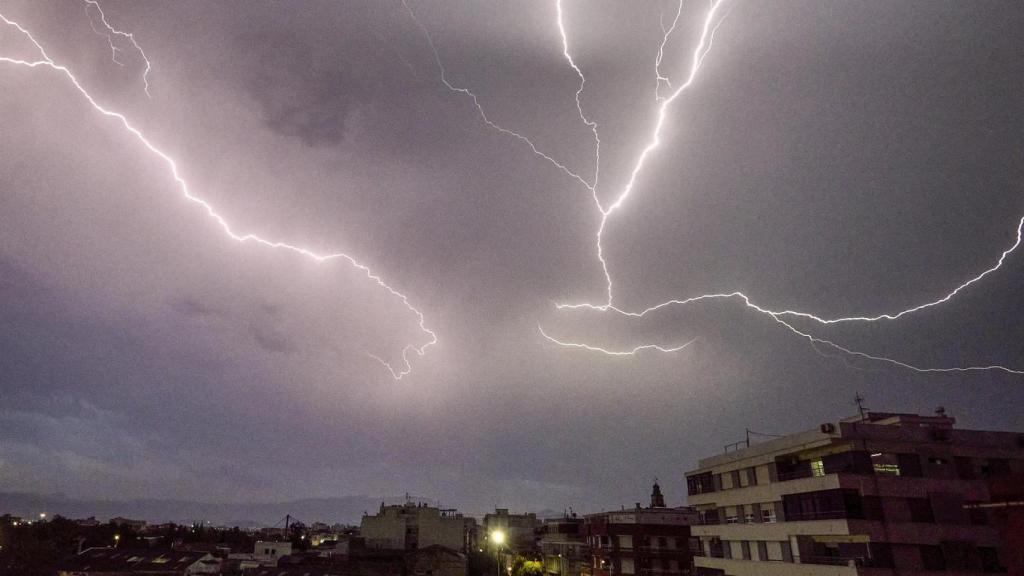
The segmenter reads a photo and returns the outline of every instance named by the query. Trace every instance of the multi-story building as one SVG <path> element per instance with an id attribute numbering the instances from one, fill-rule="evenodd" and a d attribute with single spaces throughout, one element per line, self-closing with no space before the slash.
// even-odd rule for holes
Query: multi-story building
<path id="1" fill-rule="evenodd" d="M 415 550 L 432 546 L 442 546 L 460 552 L 467 551 L 467 542 L 475 524 L 475 520 L 464 516 L 453 509 L 441 509 L 418 503 L 407 503 L 399 505 L 381 506 L 377 516 L 363 516 L 360 532 L 368 548 L 399 550 Z"/>
<path id="2" fill-rule="evenodd" d="M 591 558 L 583 531 L 583 519 L 578 517 L 574 514 L 567 514 L 563 517 L 545 520 L 540 530 L 540 538 L 539 545 L 543 560 L 544 571 L 547 576 L 580 576 L 583 566 L 589 564 Z"/>
<path id="3" fill-rule="evenodd" d="M 583 533 L 591 552 L 591 559 L 585 571 L 593 576 L 680 576 L 692 574 L 693 553 L 690 546 L 691 527 L 697 520 L 697 514 L 690 507 L 665 508 L 659 486 L 655 484 L 650 507 L 642 508 L 638 502 L 633 509 L 585 515 Z"/>
<path id="4" fill-rule="evenodd" d="M 935 416 L 870 412 L 832 424 L 701 460 L 698 469 L 686 474 L 690 504 L 698 510 L 701 524 L 692 528 L 701 546 L 695 561 L 697 575 L 820 576 L 916 574 L 938 571 L 951 575 L 1004 571 L 1002 559 L 1022 550 L 1000 550 L 1000 530 L 989 523 L 989 510 L 976 504 L 990 501 L 990 478 L 1024 472 L 1024 434 L 954 429 L 955 420 L 939 410 Z"/>
<path id="5" fill-rule="evenodd" d="M 521 554 L 528 554 L 536 551 L 537 543 L 537 532 L 540 527 L 540 522 L 534 513 L 515 514 L 509 513 L 508 509 L 497 508 L 494 513 L 487 513 L 483 520 L 484 531 L 486 537 L 496 532 L 504 533 L 505 540 L 502 546 L 509 551 Z"/>

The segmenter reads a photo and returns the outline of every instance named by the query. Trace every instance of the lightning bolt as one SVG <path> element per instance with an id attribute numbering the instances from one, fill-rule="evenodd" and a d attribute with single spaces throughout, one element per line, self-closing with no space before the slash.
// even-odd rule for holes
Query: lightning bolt
<path id="1" fill-rule="evenodd" d="M 106 37 L 110 48 L 113 62 L 121 66 L 124 64 L 118 59 L 118 54 L 121 50 L 115 43 L 115 37 L 122 38 L 128 41 L 146 64 L 142 75 L 146 97 L 151 97 L 148 77 L 151 70 L 151 63 L 146 54 L 136 40 L 133 34 L 119 30 L 110 25 L 102 8 L 96 0 L 84 0 L 86 12 L 89 18 L 90 24 L 94 32 L 101 36 Z M 101 31 L 96 28 L 93 12 L 97 13 L 105 31 Z"/>
<path id="2" fill-rule="evenodd" d="M 601 143 L 597 123 L 588 119 L 584 113 L 580 99 L 586 83 L 585 76 L 575 62 L 569 51 L 568 39 L 563 20 L 562 0 L 556 0 L 557 24 L 562 42 L 563 55 L 570 66 L 576 73 L 580 80 L 579 86 L 575 94 L 575 102 L 579 117 L 591 130 L 595 143 L 595 164 L 593 184 L 590 188 L 599 209 L 600 209 L 600 202 L 596 194 L 600 169 L 600 149 Z"/>
<path id="3" fill-rule="evenodd" d="M 36 47 L 40 58 L 36 60 L 24 60 L 0 55 L 0 63 L 35 69 L 48 69 L 63 75 L 96 112 L 117 122 L 147 150 L 163 161 L 184 198 L 202 208 L 230 239 L 240 243 L 252 243 L 275 249 L 288 251 L 321 263 L 336 260 L 347 262 L 403 304 L 405 308 L 416 316 L 419 329 L 428 337 L 424 344 L 407 344 L 402 351 L 402 364 L 397 368 L 376 356 L 370 355 L 387 368 L 397 381 L 412 371 L 410 359 L 411 353 L 422 357 L 429 348 L 438 342 L 437 334 L 427 327 L 424 314 L 412 305 L 408 297 L 388 284 L 369 267 L 346 253 L 321 253 L 285 242 L 267 239 L 253 233 L 237 234 L 225 218 L 218 213 L 211 204 L 194 194 L 185 179 L 181 176 L 176 161 L 154 144 L 122 114 L 108 109 L 97 102 L 67 67 L 57 63 L 49 57 L 43 47 L 28 30 L 18 23 L 0 13 L 0 19 L 8 26 L 14 27 Z"/>
<path id="4" fill-rule="evenodd" d="M 595 184 L 588 181 L 552 156 L 542 151 L 527 137 L 510 129 L 498 125 L 489 118 L 481 104 L 477 95 L 469 89 L 453 85 L 447 78 L 447 72 L 429 31 L 420 21 L 406 0 L 401 1 L 410 17 L 423 34 L 431 51 L 436 65 L 440 74 L 440 80 L 449 91 L 466 96 L 471 100 L 480 118 L 485 125 L 498 132 L 511 137 L 527 145 L 535 155 L 543 159 L 557 168 L 566 175 L 583 185 L 593 193 Z"/>
<path id="5" fill-rule="evenodd" d="M 648 350 L 655 350 L 659 352 L 668 353 L 680 351 L 696 341 L 695 338 L 681 345 L 673 347 L 663 347 L 659 345 L 651 344 L 640 345 L 628 350 L 610 350 L 605 348 L 577 342 L 568 342 L 557 339 L 547 334 L 541 326 L 537 326 L 539 331 L 543 337 L 551 342 L 563 347 L 581 348 L 588 351 L 597 352 L 613 356 L 632 356 L 641 351 Z"/>
<path id="6" fill-rule="evenodd" d="M 665 46 L 677 24 L 682 5 L 680 1 L 675 18 L 667 29 L 662 25 L 662 39 L 655 59 L 657 118 L 649 139 L 639 154 L 624 188 L 606 208 L 597 202 L 601 217 L 596 236 L 596 251 L 606 282 L 606 303 L 556 304 L 558 310 L 574 310 L 585 309 L 600 312 L 611 312 L 630 317 L 638 318 L 669 306 L 682 306 L 715 299 L 740 299 L 747 308 L 768 316 L 795 335 L 809 341 L 817 352 L 817 345 L 823 345 L 849 356 L 883 363 L 921 373 L 945 372 L 999 371 L 1024 376 L 1024 371 L 997 365 L 944 368 L 923 368 L 886 357 L 859 352 L 799 330 L 782 317 L 794 317 L 825 325 L 852 322 L 875 322 L 883 320 L 894 320 L 947 302 L 964 290 L 1001 268 L 1006 258 L 1020 246 L 1024 229 L 1024 217 L 1018 225 L 1015 242 L 1001 254 L 996 263 L 939 298 L 901 311 L 870 316 L 855 316 L 824 318 L 810 313 L 793 310 L 774 311 L 757 305 L 746 295 L 740 292 L 705 294 L 681 300 L 671 300 L 637 312 L 630 312 L 614 306 L 613 282 L 604 253 L 603 234 L 610 216 L 623 206 L 633 191 L 649 155 L 661 145 L 660 135 L 670 107 L 694 82 L 706 56 L 712 47 L 715 34 L 728 15 L 717 17 L 724 0 L 713 0 L 705 16 L 698 43 L 693 52 L 689 71 L 683 84 L 673 90 L 670 96 L 663 98 L 659 94 L 663 84 L 671 88 L 671 81 L 660 72 Z M 682 348 L 667 348 L 652 344 L 641 345 L 630 351 L 612 351 L 586 344 L 560 341 L 551 337 L 538 327 L 542 336 L 553 343 L 617 356 L 634 354 L 639 351 L 652 349 L 664 352 L 672 352 Z M 556 0 L 558 7 L 558 25 L 562 35 L 564 51 L 568 58 L 567 42 L 562 19 L 561 0 Z M 582 75 L 570 58 L 570 63 L 576 72 Z"/>
<path id="7" fill-rule="evenodd" d="M 670 79 L 662 74 L 661 69 L 661 65 L 664 55 L 664 50 L 670 36 L 675 29 L 681 14 L 683 4 L 683 0 L 679 0 L 676 13 L 668 30 L 664 26 L 663 15 L 659 13 L 659 21 L 662 31 L 662 38 L 655 61 L 655 74 L 656 78 L 655 95 L 655 102 L 661 102 L 660 92 L 663 84 L 671 89 L 671 83 Z"/>

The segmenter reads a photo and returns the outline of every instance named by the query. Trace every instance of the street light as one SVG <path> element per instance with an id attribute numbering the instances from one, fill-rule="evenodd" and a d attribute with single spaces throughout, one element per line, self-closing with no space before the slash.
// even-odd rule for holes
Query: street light
<path id="1" fill-rule="evenodd" d="M 497 576 L 502 576 L 501 555 L 501 546 L 506 542 L 506 535 L 504 531 L 499 530 L 495 530 L 490 533 L 490 539 L 495 545 L 496 554 Z"/>
<path id="2" fill-rule="evenodd" d="M 120 538 L 120 536 L 119 534 L 115 534 L 114 537 L 115 548 L 118 547 Z"/>

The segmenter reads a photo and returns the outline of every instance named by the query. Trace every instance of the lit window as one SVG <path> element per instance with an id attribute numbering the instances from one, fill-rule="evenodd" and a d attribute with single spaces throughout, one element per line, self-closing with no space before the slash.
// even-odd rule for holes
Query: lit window
<path id="1" fill-rule="evenodd" d="M 820 458 L 815 460 L 811 461 L 811 468 L 812 476 L 820 477 L 825 475 L 824 467 L 823 462 Z"/>

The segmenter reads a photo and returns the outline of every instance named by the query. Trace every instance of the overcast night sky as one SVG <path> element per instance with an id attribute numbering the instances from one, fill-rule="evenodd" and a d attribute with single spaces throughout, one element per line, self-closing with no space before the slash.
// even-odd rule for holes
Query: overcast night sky
<path id="1" fill-rule="evenodd" d="M 30 30 L 56 64 L 66 65 L 99 104 L 122 114 L 176 164 L 193 193 L 215 206 L 237 231 L 355 257 L 409 298 L 439 339 L 397 382 L 372 356 L 400 366 L 403 346 L 428 342 L 409 308 L 343 260 L 320 263 L 291 252 L 231 240 L 202 207 L 185 200 L 166 165 L 112 118 L 103 117 L 58 70 L 0 64 L 0 491 L 66 494 L 78 498 L 176 498 L 215 502 L 272 501 L 315 496 L 418 494 L 479 514 L 490 508 L 595 510 L 645 499 L 652 477 L 660 477 L 670 504 L 683 503 L 683 473 L 751 430 L 788 434 L 852 414 L 857 391 L 877 410 L 930 412 L 941 404 L 966 427 L 1021 430 L 1024 377 L 1004 372 L 920 373 L 814 346 L 733 298 L 668 308 L 638 320 L 585 310 L 555 310 L 557 302 L 603 302 L 605 283 L 594 245 L 601 217 L 587 188 L 532 152 L 525 142 L 487 127 L 468 96 L 445 88 L 426 37 L 399 0 L 275 2 L 102 2 L 109 24 L 132 33 L 152 64 L 146 98 L 141 57 L 120 37 L 117 65 L 82 1 L 0 1 L 0 13 Z M 608 219 L 603 244 L 619 307 L 632 310 L 706 293 L 742 291 L 760 305 L 829 317 L 893 313 L 935 300 L 996 263 L 1014 241 L 1024 208 L 1024 6 L 1020 2 L 724 1 L 723 20 L 695 81 L 668 109 L 660 145 L 648 158 L 628 201 Z M 595 168 L 593 135 L 576 113 L 579 78 L 563 57 L 554 1 L 408 0 L 436 47 L 452 85 L 473 90 L 491 121 L 525 136 L 568 168 L 590 180 Z M 598 197 L 607 205 L 621 192 L 657 120 L 655 57 L 676 2 L 563 0 L 570 51 L 587 80 L 580 102 L 602 137 Z M 922 367 L 998 365 L 1024 369 L 1024 252 L 1012 252 L 1000 268 L 944 304 L 890 322 L 795 326 L 848 348 Z M 686 0 L 661 68 L 677 87 L 685 80 L 709 2 Z M 618 350 L 651 343 L 685 350 L 613 357 L 547 342 L 537 326 L 555 338 Z M 38 61 L 40 53 L 15 27 L 0 25 L 0 57 Z"/>

